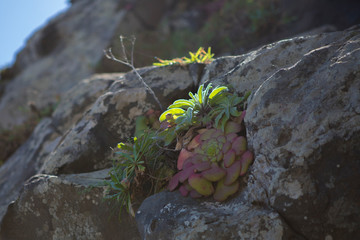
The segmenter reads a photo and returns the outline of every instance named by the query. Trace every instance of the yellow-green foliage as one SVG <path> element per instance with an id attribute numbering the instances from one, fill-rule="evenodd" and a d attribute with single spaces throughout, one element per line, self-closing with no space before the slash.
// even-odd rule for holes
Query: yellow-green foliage
<path id="1" fill-rule="evenodd" d="M 209 63 L 214 60 L 213 59 L 214 54 L 212 53 L 211 52 L 211 47 L 208 47 L 207 53 L 202 46 L 197 51 L 196 53 L 190 52 L 189 53 L 190 57 L 186 57 L 176 58 L 169 60 L 163 60 L 158 58 L 156 59 L 160 62 L 153 63 L 154 66 L 165 66 L 169 65 L 178 64 L 183 65 L 193 63 L 205 63 L 205 64 Z"/>

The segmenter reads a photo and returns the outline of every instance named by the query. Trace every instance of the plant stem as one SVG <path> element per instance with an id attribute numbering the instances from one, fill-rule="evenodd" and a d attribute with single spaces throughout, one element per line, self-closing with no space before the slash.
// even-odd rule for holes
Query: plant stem
<path id="1" fill-rule="evenodd" d="M 104 50 L 104 53 L 107 58 L 115 61 L 125 65 L 131 68 L 141 82 L 153 97 L 159 106 L 161 111 L 163 111 L 163 109 L 162 105 L 154 92 L 151 88 L 144 80 L 135 67 L 133 63 L 134 63 L 134 53 L 135 37 L 133 37 L 132 42 L 131 57 L 131 61 L 130 63 L 127 57 L 126 50 L 126 49 L 123 41 L 124 37 L 120 36 L 121 47 L 123 52 L 124 58 L 124 60 L 121 60 L 115 57 L 112 52 L 111 48 L 107 49 L 109 50 Z"/>

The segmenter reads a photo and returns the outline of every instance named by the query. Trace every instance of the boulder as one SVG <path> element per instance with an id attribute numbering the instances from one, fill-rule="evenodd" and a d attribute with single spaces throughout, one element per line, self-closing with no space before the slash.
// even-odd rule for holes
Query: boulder
<path id="1" fill-rule="evenodd" d="M 136 219 L 142 239 L 156 240 L 173 239 L 214 239 L 218 240 L 237 239 L 303 239 L 293 231 L 275 210 L 262 206 L 256 206 L 252 204 L 244 202 L 239 198 L 224 204 L 220 204 L 215 202 L 201 201 L 183 197 L 177 192 L 162 192 L 146 199 L 139 208 L 136 214 Z"/>
<path id="2" fill-rule="evenodd" d="M 315 49 L 306 54 L 296 63 L 291 67 L 280 69 L 265 81 L 255 91 L 253 97 L 249 103 L 245 120 L 249 145 L 254 151 L 256 159 L 252 168 L 253 180 L 249 186 L 250 189 L 263 189 L 267 197 L 263 195 L 255 197 L 255 201 L 266 202 L 283 216 L 288 223 L 309 239 L 323 239 L 329 235 L 334 239 L 354 239 L 360 236 L 360 206 L 358 200 L 360 196 L 360 184 L 358 180 L 360 176 L 360 66 L 360 30 L 346 31 L 335 41 Z"/>
<path id="3" fill-rule="evenodd" d="M 134 240 L 141 239 L 136 228 L 136 223 L 124 212 L 119 216 L 111 202 L 105 202 L 103 198 L 104 194 L 104 188 L 96 187 L 92 187 L 93 184 L 97 183 L 106 177 L 108 171 L 93 172 L 95 173 L 62 176 L 44 175 L 35 175 L 26 183 L 17 201 L 9 205 L 7 212 L 1 226 L 0 239 L 4 240 L 11 239 L 75 239 L 93 240 L 106 239 L 119 239 Z M 124 220 L 119 225 L 119 217 Z"/>
<path id="4" fill-rule="evenodd" d="M 178 193 L 160 193 L 145 200 L 137 213 L 138 228 L 143 238 L 150 239 L 290 239 L 354 239 L 360 236 L 360 206 L 358 200 L 360 196 L 360 163 L 359 159 L 360 119 L 360 32 L 358 26 L 345 31 L 291 39 L 275 43 L 241 56 L 220 58 L 207 66 L 202 81 L 216 84 L 229 84 L 236 92 L 243 93 L 251 89 L 252 95 L 249 100 L 245 122 L 249 147 L 255 153 L 255 160 L 238 194 L 226 203 L 216 204 L 208 200 L 200 200 L 185 199 Z"/>
<path id="5" fill-rule="evenodd" d="M 79 83 L 67 93 L 53 114 L 51 118 L 45 118 L 39 123 L 30 137 L 0 168 L 0 220 L 5 212 L 8 204 L 16 199 L 25 181 L 32 176 L 38 173 L 48 155 L 53 152 L 61 140 L 63 135 L 82 115 L 93 103 L 109 86 L 121 74 L 109 76 L 105 74 L 103 75 L 96 75 Z"/>

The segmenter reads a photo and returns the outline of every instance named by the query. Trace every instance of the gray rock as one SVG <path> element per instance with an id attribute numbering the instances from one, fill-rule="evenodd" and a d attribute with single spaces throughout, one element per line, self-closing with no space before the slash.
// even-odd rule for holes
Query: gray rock
<path id="1" fill-rule="evenodd" d="M 40 172 L 67 173 L 79 173 L 88 170 L 101 169 L 108 166 L 110 162 L 105 153 L 120 140 L 125 140 L 132 135 L 134 118 L 146 112 L 147 109 L 157 107 L 155 102 L 132 72 L 127 74 L 98 74 L 82 81 L 65 94 L 51 118 L 43 120 L 36 129 L 31 137 L 0 169 L 0 219 L 2 219 L 10 202 L 16 200 L 25 181 L 32 176 Z M 139 70 L 145 79 L 155 91 L 163 103 L 168 104 L 175 99 L 181 97 L 184 92 L 188 92 L 197 84 L 202 67 L 201 65 L 192 65 L 185 67 L 178 66 L 141 69 Z M 81 174 L 72 177 L 72 182 L 83 184 Z M 4 221 L 9 221 L 6 216 Z M 17 199 L 16 204 L 21 200 Z"/>
<path id="2" fill-rule="evenodd" d="M 252 168 L 253 182 L 249 187 L 252 192 L 262 188 L 266 195 L 259 195 L 255 197 L 256 201 L 268 202 L 270 206 L 278 211 L 295 228 L 309 239 L 324 239 L 327 235 L 337 239 L 354 239 L 360 236 L 360 208 L 358 201 L 360 194 L 360 184 L 358 180 L 360 176 L 360 143 L 360 64 L 360 30 L 344 32 L 342 37 L 330 44 L 312 50 L 291 67 L 279 70 L 265 81 L 255 92 L 253 97 L 249 103 L 245 120 L 249 145 L 254 151 L 256 159 Z"/>
<path id="3" fill-rule="evenodd" d="M 121 216 L 122 220 L 120 224 L 117 212 L 109 202 L 105 202 L 103 198 L 104 194 L 104 188 L 96 187 L 91 187 L 94 181 L 105 178 L 107 172 L 84 174 L 76 176 L 65 176 L 37 175 L 33 177 L 25 184 L 24 188 L 17 201 L 11 204 L 8 209 L 0 228 L 0 240 L 15 239 L 83 239 L 89 240 L 116 239 L 133 240 L 140 239 L 135 222 L 123 211 Z"/>
<path id="4" fill-rule="evenodd" d="M 138 228 L 144 239 L 288 239 L 292 238 L 307 239 L 357 239 L 360 235 L 360 208 L 359 204 L 360 190 L 359 178 L 360 174 L 359 149 L 360 131 L 360 31 L 356 27 L 346 31 L 281 41 L 242 56 L 220 58 L 208 66 L 201 82 L 211 82 L 216 85 L 221 84 L 230 84 L 239 94 L 252 89 L 253 94 L 249 100 L 245 120 L 249 148 L 255 153 L 255 161 L 238 194 L 229 202 L 218 204 L 182 198 L 178 193 L 161 193 L 145 200 L 137 213 Z"/>
<path id="5" fill-rule="evenodd" d="M 66 132 L 70 126 L 72 126 L 93 103 L 109 86 L 119 74 L 108 76 L 104 74 L 94 76 L 81 82 L 68 92 L 62 100 L 51 118 L 46 118 L 40 122 L 30 137 L 0 168 L 0 220 L 5 213 L 7 205 L 12 201 L 16 199 L 25 181 L 30 177 L 38 173 L 48 155 L 50 155 L 58 145 L 62 138 L 63 132 Z"/>
<path id="6" fill-rule="evenodd" d="M 109 159 L 111 152 L 110 148 L 115 146 L 119 141 L 125 141 L 133 135 L 135 118 L 145 113 L 150 109 L 158 109 L 156 102 L 132 72 L 131 72 L 120 78 L 115 74 L 114 82 L 107 92 L 99 97 L 92 107 L 85 114 L 63 137 L 58 146 L 46 160 L 41 168 L 41 172 L 49 174 L 68 173 L 78 173 L 91 171 L 108 167 L 110 163 Z M 189 66 L 156 67 L 141 69 L 139 70 L 144 79 L 155 92 L 159 99 L 164 105 L 168 105 L 174 100 L 178 98 L 184 97 L 184 93 L 194 88 L 199 78 L 197 69 L 202 69 L 201 65 L 193 65 Z"/>
<path id="7" fill-rule="evenodd" d="M 228 85 L 232 87 L 240 93 L 244 93 L 249 90 L 254 91 L 267 79 L 280 69 L 290 67 L 296 63 L 307 53 L 320 47 L 325 46 L 338 41 L 345 41 L 350 38 L 354 33 L 352 30 L 341 32 L 336 32 L 309 36 L 307 35 L 283 40 L 267 45 L 243 55 L 237 56 L 231 56 L 219 58 L 214 61 L 206 67 L 200 83 L 211 82 L 215 85 Z"/>
<path id="8" fill-rule="evenodd" d="M 155 240 L 174 239 L 209 239 L 213 240 L 232 239 L 303 239 L 293 232 L 278 213 L 270 208 L 260 206 L 256 206 L 243 202 L 240 197 L 234 201 L 223 204 L 214 202 L 202 201 L 182 197 L 178 192 L 162 192 L 146 199 L 139 208 L 136 214 L 136 219 L 140 233 L 143 239 Z"/>
<path id="9" fill-rule="evenodd" d="M 0 168 L 0 220 L 5 213 L 7 205 L 12 201 L 16 199 L 25 181 L 36 173 L 37 163 L 43 144 L 43 143 L 49 139 L 54 130 L 51 125 L 51 120 L 48 118 L 41 121 L 32 134 L 28 140 L 11 156 L 9 160 L 4 163 Z"/>
<path id="10" fill-rule="evenodd" d="M 74 86 L 81 80 L 89 76 L 94 73 L 94 67 L 103 56 L 103 51 L 108 45 L 113 37 L 114 32 L 117 26 L 122 20 L 127 11 L 118 9 L 119 1 L 115 0 L 105 0 L 103 1 L 79 1 L 72 5 L 66 12 L 62 13 L 50 20 L 47 25 L 32 35 L 30 39 L 26 42 L 26 47 L 18 54 L 15 66 L 19 73 L 7 84 L 0 102 L 0 128 L 8 128 L 23 123 L 29 116 L 30 112 L 25 111 L 28 102 L 32 100 L 39 109 L 46 107 L 51 103 L 55 103 L 57 98 Z"/>

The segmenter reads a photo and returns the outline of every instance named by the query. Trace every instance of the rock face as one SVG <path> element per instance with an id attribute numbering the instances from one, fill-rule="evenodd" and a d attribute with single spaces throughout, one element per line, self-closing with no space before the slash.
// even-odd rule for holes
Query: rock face
<path id="1" fill-rule="evenodd" d="M 245 121 L 249 146 L 256 156 L 247 176 L 241 179 L 240 191 L 231 199 L 223 203 L 216 203 L 207 199 L 197 200 L 182 197 L 178 192 L 163 192 L 147 198 L 138 209 L 135 222 L 128 219 L 126 213 L 122 216 L 124 223 L 119 223 L 113 217 L 109 224 L 107 218 L 112 211 L 109 205 L 101 202 L 104 189 L 97 187 L 80 194 L 86 187 L 103 178 L 108 166 L 109 148 L 132 135 L 134 128 L 134 118 L 157 106 L 155 101 L 131 72 L 126 74 L 102 74 L 86 79 L 70 90 L 51 117 L 42 121 L 28 142 L 0 168 L 0 218 L 3 217 L 0 230 L 0 239 L 105 239 L 171 239 L 357 239 L 360 235 L 360 184 L 358 180 L 360 176 L 360 31 L 358 26 L 346 31 L 299 37 L 274 43 L 244 55 L 220 58 L 204 68 L 200 65 L 143 68 L 139 70 L 144 79 L 154 90 L 165 107 L 176 98 L 184 98 L 189 90 L 193 91 L 200 82 L 230 85 L 236 92 L 241 93 L 251 90 Z"/>
<path id="2" fill-rule="evenodd" d="M 207 67 L 203 80 L 218 84 L 231 84 L 240 94 L 252 89 L 253 94 L 249 101 L 245 121 L 249 146 L 254 152 L 256 157 L 249 175 L 237 197 L 223 204 L 215 204 L 211 202 L 178 199 L 174 193 L 161 193 L 145 200 L 137 213 L 138 226 L 143 237 L 147 239 L 319 239 L 353 239 L 359 237 L 360 207 L 358 200 L 360 196 L 360 185 L 358 179 L 360 175 L 359 149 L 360 109 L 360 30 L 356 28 L 349 31 L 290 39 L 269 45 L 245 55 L 218 59 Z"/>
<path id="3" fill-rule="evenodd" d="M 134 34 L 137 38 L 135 56 L 137 66 L 151 65 L 155 57 L 166 58 L 183 56 L 198 47 L 210 44 L 217 55 L 243 53 L 260 45 L 299 34 L 326 24 L 331 24 L 340 29 L 356 24 L 360 22 L 359 13 L 360 5 L 359 1 L 349 0 L 328 2 L 327 0 L 293 2 L 288 0 L 270 2 L 265 0 L 249 2 L 216 0 L 196 1 L 158 0 L 110 0 L 96 1 L 74 0 L 68 10 L 53 18 L 29 38 L 24 49 L 19 52 L 14 65 L 0 72 L 0 129 L 10 129 L 16 125 L 23 124 L 29 117 L 28 102 L 32 103 L 39 109 L 44 109 L 58 102 L 66 92 L 83 79 L 95 73 L 128 71 L 127 68 L 107 59 L 103 53 L 103 49 L 112 47 L 115 54 L 121 53 L 119 39 L 120 34 L 128 37 Z"/>
<path id="4" fill-rule="evenodd" d="M 118 214 L 115 214 L 109 202 L 104 202 L 103 197 L 103 192 L 101 188 L 95 188 L 87 189 L 94 181 L 98 181 L 106 177 L 107 171 L 100 173 L 85 174 L 74 176 L 59 177 L 48 175 L 37 175 L 30 179 L 28 183 L 24 185 L 24 189 L 16 204 L 10 205 L 1 226 L 0 239 L 82 239 L 84 240 L 113 239 L 115 234 L 120 237 L 116 239 L 126 239 L 135 240 L 140 239 L 134 220 L 128 220 L 129 216 L 124 215 L 120 216 L 125 220 L 119 225 Z M 80 184 L 78 178 L 82 179 Z"/>
<path id="5" fill-rule="evenodd" d="M 0 128 L 9 128 L 13 126 L 24 122 L 30 113 L 26 111 L 28 101 L 32 101 L 39 109 L 46 107 L 48 104 L 55 103 L 58 97 L 74 86 L 77 82 L 94 73 L 93 67 L 102 57 L 102 49 L 106 48 L 113 36 L 116 27 L 122 19 L 124 15 L 124 11 L 117 11 L 118 1 L 112 0 L 106 0 L 101 2 L 96 1 L 92 2 L 83 1 L 79 1 L 71 6 L 69 10 L 59 15 L 50 21 L 44 28 L 37 32 L 28 40 L 27 45 L 18 55 L 15 67 L 18 73 L 13 80 L 7 84 L 0 102 L 0 111 L 1 119 Z M 93 11 L 93 9 L 98 9 L 98 11 Z M 112 22 L 115 24 L 108 24 Z"/>
<path id="6" fill-rule="evenodd" d="M 111 166 L 109 159 L 111 151 L 110 147 L 114 147 L 120 141 L 124 141 L 133 135 L 135 117 L 142 115 L 151 108 L 158 108 L 155 101 L 145 89 L 132 72 L 125 74 L 105 74 L 95 75 L 81 82 L 67 93 L 50 119 L 44 119 L 27 142 L 0 168 L 0 218 L 5 212 L 6 206 L 16 198 L 23 184 L 28 178 L 37 173 L 57 174 L 83 173 Z M 183 97 L 183 93 L 192 90 L 199 80 L 198 72 L 202 69 L 203 65 L 193 65 L 189 66 L 175 66 L 168 68 L 147 68 L 140 70 L 142 77 L 155 91 L 159 99 L 164 105 L 169 104 L 175 99 Z"/>

